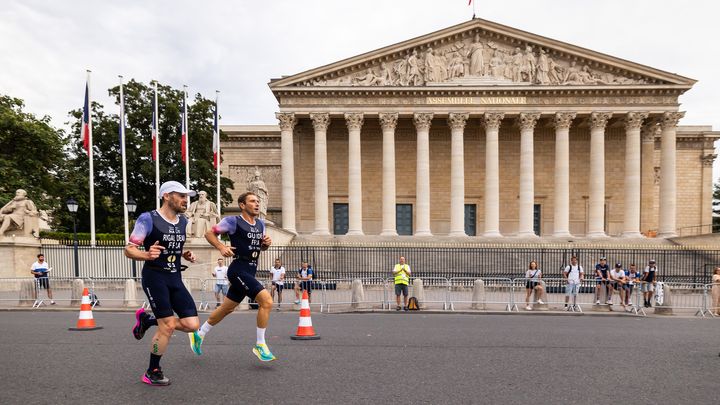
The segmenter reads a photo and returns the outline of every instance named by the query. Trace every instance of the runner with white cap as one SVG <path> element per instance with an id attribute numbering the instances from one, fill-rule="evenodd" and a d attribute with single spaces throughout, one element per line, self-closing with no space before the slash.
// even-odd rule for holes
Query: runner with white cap
<path id="1" fill-rule="evenodd" d="M 182 281 L 181 272 L 185 266 L 181 266 L 181 259 L 195 262 L 195 255 L 189 250 L 183 251 L 186 236 L 187 218 L 182 214 L 187 210 L 188 196 L 194 196 L 197 192 L 187 189 L 177 181 L 169 181 L 161 185 L 160 190 L 161 205 L 160 209 L 143 213 L 138 217 L 124 254 L 131 259 L 144 261 L 142 272 L 142 286 L 155 316 L 148 315 L 141 307 L 136 313 L 136 323 L 132 330 L 134 337 L 140 340 L 151 326 L 158 326 L 152 342 L 149 367 L 142 377 L 143 382 L 150 385 L 169 386 L 170 380 L 164 375 L 160 365 L 160 360 L 167 348 L 170 338 L 175 330 L 196 334 L 200 324 L 194 300 Z M 194 349 L 196 354 L 201 354 L 199 343 Z M 144 250 L 137 249 L 143 245 Z"/>

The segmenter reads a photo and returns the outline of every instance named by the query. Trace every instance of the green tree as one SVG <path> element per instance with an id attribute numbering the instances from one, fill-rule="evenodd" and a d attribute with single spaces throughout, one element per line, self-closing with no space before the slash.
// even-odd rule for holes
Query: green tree
<path id="1" fill-rule="evenodd" d="M 93 138 L 96 228 L 97 232 L 123 232 L 122 163 L 119 136 L 119 86 L 109 89 L 109 94 L 117 99 L 111 114 L 101 104 L 93 103 Z M 155 163 L 152 159 L 152 146 L 151 137 L 153 88 L 131 79 L 124 87 L 126 123 L 126 156 L 128 195 L 138 202 L 137 214 L 155 208 Z M 188 100 L 188 116 L 191 188 L 198 190 L 206 190 L 211 197 L 215 194 L 215 172 L 212 162 L 212 142 L 214 103 L 198 93 L 192 101 Z M 184 184 L 185 166 L 181 160 L 180 129 L 182 102 L 182 91 L 158 84 L 158 97 L 160 149 L 160 181 L 177 180 Z M 67 188 L 68 196 L 72 195 L 79 202 L 78 219 L 79 230 L 89 231 L 89 160 L 83 148 L 80 134 L 82 110 L 75 110 L 70 113 L 75 120 L 70 138 L 71 148 L 67 176 L 70 184 Z M 221 177 L 221 195 L 224 203 L 229 203 L 231 198 L 227 190 L 233 186 L 231 179 Z M 66 212 L 58 216 L 58 229 L 71 229 L 72 219 Z"/>
<path id="2" fill-rule="evenodd" d="M 63 170 L 65 144 L 62 131 L 53 128 L 50 124 L 50 117 L 46 116 L 39 119 L 32 114 L 23 111 L 25 106 L 22 100 L 0 94 L 0 180 L 0 203 L 4 204 L 13 198 L 17 189 L 25 189 L 28 193 L 28 197 L 33 200 L 39 209 L 52 210 L 59 208 L 63 202 L 57 197 L 63 188 L 62 182 L 58 180 L 58 176 Z"/>

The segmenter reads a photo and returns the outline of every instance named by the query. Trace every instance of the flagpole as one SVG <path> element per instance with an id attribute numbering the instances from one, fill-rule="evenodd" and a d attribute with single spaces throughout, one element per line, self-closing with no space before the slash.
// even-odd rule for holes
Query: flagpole
<path id="1" fill-rule="evenodd" d="M 190 167 L 189 144 L 189 134 L 187 114 L 187 86 L 183 84 L 183 123 L 185 140 L 184 151 L 185 159 L 186 183 L 185 185 L 187 189 L 190 189 L 190 175 L 189 171 Z M 190 203 L 190 198 L 188 195 L 188 206 Z"/>
<path id="2" fill-rule="evenodd" d="M 126 243 L 129 242 L 129 217 L 127 209 L 125 205 L 128 201 L 127 186 L 126 154 L 125 123 L 124 101 L 123 82 L 123 76 L 119 74 L 120 90 L 120 105 L 119 128 L 121 140 L 122 177 L 123 193 L 124 230 Z"/>
<path id="3" fill-rule="evenodd" d="M 157 81 L 154 81 L 154 114 L 155 118 L 154 122 L 155 138 L 155 172 L 156 194 L 156 210 L 160 210 L 160 180 L 159 157 L 159 149 L 160 145 L 159 128 L 158 102 L 157 91 Z"/>
<path id="4" fill-rule="evenodd" d="M 93 155 L 92 128 L 92 115 L 90 91 L 90 77 L 91 71 L 87 70 L 88 105 L 88 133 L 89 145 L 88 149 L 89 159 L 89 181 L 90 211 L 90 242 L 91 246 L 96 246 L 95 220 L 94 188 L 94 178 Z"/>
<path id="5" fill-rule="evenodd" d="M 214 155 L 214 160 L 216 163 L 216 200 L 218 212 L 221 216 L 222 206 L 220 194 L 220 155 L 220 143 L 219 120 L 218 102 L 219 96 L 219 91 L 216 90 L 215 120 L 215 132 L 213 135 L 215 138 L 216 151 L 214 151 L 216 158 Z"/>

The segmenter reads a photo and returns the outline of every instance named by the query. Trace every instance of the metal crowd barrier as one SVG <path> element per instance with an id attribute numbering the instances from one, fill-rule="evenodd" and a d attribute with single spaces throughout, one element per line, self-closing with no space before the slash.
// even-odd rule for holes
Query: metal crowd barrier
<path id="1" fill-rule="evenodd" d="M 705 284 L 705 302 L 704 307 L 703 316 L 707 313 L 713 318 L 720 316 L 720 283 L 715 283 L 711 284 Z M 715 292 L 713 295 L 713 290 Z"/>
<path id="2" fill-rule="evenodd" d="M 341 306 L 356 309 L 385 309 L 388 301 L 387 288 L 387 281 L 379 277 L 377 278 L 367 278 L 357 279 L 351 278 L 323 280 L 321 292 L 321 312 L 330 312 L 332 307 Z M 355 280 L 360 280 L 363 288 L 363 297 L 357 301 L 353 301 L 352 292 L 352 285 Z"/>
<path id="3" fill-rule="evenodd" d="M 693 315 L 705 317 L 705 313 L 708 312 L 707 299 L 707 294 L 708 290 L 706 284 L 696 283 L 687 283 L 667 282 L 662 285 L 670 287 L 671 293 L 671 299 L 669 305 L 666 301 L 660 308 L 670 308 L 674 312 L 677 310 L 681 312 L 690 312 L 695 311 Z"/>
<path id="4" fill-rule="evenodd" d="M 499 310 L 501 308 L 506 311 L 511 311 L 513 307 L 513 296 L 512 281 L 508 278 L 497 278 L 489 277 L 485 278 L 471 277 L 454 277 L 449 280 L 448 297 L 448 310 L 465 309 L 480 309 L 484 310 L 491 309 Z M 477 300 L 474 299 L 474 290 L 476 280 L 482 280 L 484 288 L 484 296 Z"/>

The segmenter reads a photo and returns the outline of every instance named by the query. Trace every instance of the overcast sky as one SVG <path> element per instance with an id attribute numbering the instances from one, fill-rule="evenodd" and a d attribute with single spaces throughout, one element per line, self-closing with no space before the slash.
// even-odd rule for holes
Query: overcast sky
<path id="1" fill-rule="evenodd" d="M 171 1 L 125 0 L 121 1 L 69 0 L 58 1 L 12 0 L 0 7 L 0 93 L 24 99 L 28 112 L 51 116 L 55 125 L 63 128 L 69 110 L 81 107 L 86 69 L 92 70 L 92 98 L 112 108 L 106 89 L 117 84 L 117 74 L 147 83 L 153 79 L 178 88 L 187 83 L 190 92 L 213 98 L 215 90 L 220 90 L 221 124 L 276 124 L 277 103 L 266 85 L 271 78 L 290 75 L 455 25 L 471 19 L 472 9 L 465 0 L 359 0 Z M 478 17 L 698 80 L 694 88 L 680 98 L 685 115 L 681 125 L 710 125 L 720 131 L 720 47 L 716 38 L 720 2 L 709 0 L 682 2 L 669 0 L 479 0 L 476 5 Z M 715 178 L 720 177 L 720 163 L 715 163 Z"/>

